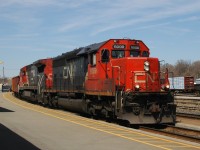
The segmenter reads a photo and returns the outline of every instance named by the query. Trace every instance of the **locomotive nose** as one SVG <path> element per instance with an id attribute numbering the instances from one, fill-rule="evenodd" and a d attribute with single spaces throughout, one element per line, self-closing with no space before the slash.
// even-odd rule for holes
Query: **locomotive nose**
<path id="1" fill-rule="evenodd" d="M 127 78 L 127 82 L 126 83 L 127 89 L 131 89 L 133 91 L 155 91 L 160 91 L 159 80 L 158 81 L 159 75 L 159 68 L 158 59 L 156 58 L 149 58 L 143 57 L 145 58 L 138 58 L 136 59 L 132 58 L 128 59 L 127 64 L 127 70 L 131 70 L 128 72 L 130 78 Z"/>

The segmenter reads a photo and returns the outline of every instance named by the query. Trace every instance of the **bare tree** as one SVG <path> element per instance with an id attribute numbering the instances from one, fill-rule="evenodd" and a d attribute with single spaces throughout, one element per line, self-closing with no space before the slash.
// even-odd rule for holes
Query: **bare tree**
<path id="1" fill-rule="evenodd" d="M 190 69 L 192 76 L 194 76 L 196 78 L 200 78 L 200 61 L 196 61 L 192 63 L 190 67 Z"/>
<path id="2" fill-rule="evenodd" d="M 190 76 L 190 72 L 189 69 L 191 65 L 192 64 L 188 61 L 182 60 L 178 60 L 176 64 L 175 65 L 175 70 L 174 75 L 177 76 Z"/>
<path id="3" fill-rule="evenodd" d="M 191 63 L 191 61 L 182 60 L 178 60 L 175 65 L 169 64 L 162 64 L 161 67 L 161 71 L 165 69 L 167 67 L 169 71 L 170 72 L 171 72 L 170 76 L 193 76 L 196 80 L 196 78 L 200 78 L 200 59 L 199 61 L 195 61 Z"/>

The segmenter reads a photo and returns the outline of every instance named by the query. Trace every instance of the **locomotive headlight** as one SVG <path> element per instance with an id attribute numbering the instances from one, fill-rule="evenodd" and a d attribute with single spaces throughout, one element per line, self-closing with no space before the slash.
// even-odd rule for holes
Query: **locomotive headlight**
<path id="1" fill-rule="evenodd" d="M 166 91 L 168 91 L 170 87 L 169 85 L 166 85 L 165 88 Z"/>
<path id="2" fill-rule="evenodd" d="M 171 87 L 168 85 L 166 85 L 166 88 L 169 89 Z"/>
<path id="3" fill-rule="evenodd" d="M 149 67 L 150 65 L 148 61 L 145 61 L 144 64 L 144 69 L 145 71 L 149 71 Z"/>
<path id="4" fill-rule="evenodd" d="M 135 90 L 139 90 L 140 86 L 139 85 L 135 85 Z"/>
<path id="5" fill-rule="evenodd" d="M 145 61 L 144 64 L 145 66 L 149 66 L 149 62 L 147 61 Z"/>
<path id="6" fill-rule="evenodd" d="M 148 66 L 144 66 L 144 70 L 147 71 L 149 71 L 149 67 Z"/>
<path id="7" fill-rule="evenodd" d="M 169 91 L 170 85 L 166 84 L 168 85 L 162 85 L 162 89 L 166 91 Z"/>

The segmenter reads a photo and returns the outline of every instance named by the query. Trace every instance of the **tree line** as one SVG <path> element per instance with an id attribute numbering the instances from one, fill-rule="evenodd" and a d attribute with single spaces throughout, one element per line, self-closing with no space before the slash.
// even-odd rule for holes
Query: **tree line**
<path id="1" fill-rule="evenodd" d="M 7 84 L 11 84 L 11 79 L 10 79 L 6 77 L 4 78 L 0 77 L 0 84 L 6 83 Z"/>
<path id="2" fill-rule="evenodd" d="M 170 72 L 170 76 L 178 77 L 181 76 L 193 76 L 195 79 L 200 78 L 200 60 L 192 62 L 190 61 L 183 60 L 179 60 L 174 64 L 176 65 L 168 64 L 169 63 L 163 64 L 161 61 L 161 70 L 165 70 L 163 69 L 168 68 L 169 72 Z"/>

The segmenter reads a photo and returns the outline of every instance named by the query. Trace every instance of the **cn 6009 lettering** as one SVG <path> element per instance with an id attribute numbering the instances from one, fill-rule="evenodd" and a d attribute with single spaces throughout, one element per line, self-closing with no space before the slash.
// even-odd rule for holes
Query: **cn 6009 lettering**
<path id="1" fill-rule="evenodd" d="M 95 116 L 99 116 L 107 118 L 113 118 L 127 121 L 131 124 L 161 124 L 165 123 L 174 124 L 176 119 L 176 106 L 174 103 L 174 98 L 169 89 L 168 72 L 169 71 L 161 72 L 158 58 L 149 57 L 150 53 L 149 49 L 141 40 L 119 39 L 111 39 L 103 42 L 94 44 L 67 52 L 54 58 L 39 60 L 22 68 L 18 77 L 13 78 L 13 83 L 15 83 L 13 87 L 15 95 L 53 107 L 61 106 L 69 110 L 86 113 Z"/>

